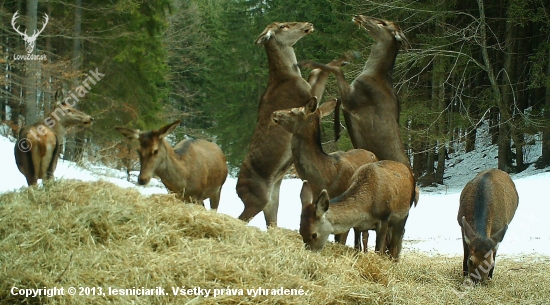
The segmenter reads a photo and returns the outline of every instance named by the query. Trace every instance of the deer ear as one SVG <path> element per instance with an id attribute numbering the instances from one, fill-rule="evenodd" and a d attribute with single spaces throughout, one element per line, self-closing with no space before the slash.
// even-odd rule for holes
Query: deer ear
<path id="1" fill-rule="evenodd" d="M 492 234 L 491 239 L 495 244 L 499 244 L 503 239 L 506 232 L 508 228 L 508 225 L 505 225 L 503 228 L 493 235 Z"/>
<path id="2" fill-rule="evenodd" d="M 468 223 L 465 218 L 465 216 L 463 216 L 462 219 L 462 228 L 463 238 L 467 245 L 469 245 L 471 241 L 475 238 L 476 234 L 475 233 Z"/>
<path id="3" fill-rule="evenodd" d="M 255 41 L 255 44 L 260 44 L 260 45 L 264 44 L 270 39 L 273 34 L 273 31 L 270 29 L 265 29 Z"/>
<path id="4" fill-rule="evenodd" d="M 140 132 L 139 130 L 132 129 L 121 127 L 116 127 L 114 128 L 128 139 L 130 140 L 134 140 L 139 138 Z"/>
<path id="5" fill-rule="evenodd" d="M 396 32 L 394 36 L 395 36 L 396 40 L 400 43 L 402 49 L 406 52 L 408 52 L 411 47 L 411 46 L 404 34 L 400 31 L 400 30 Z"/>
<path id="6" fill-rule="evenodd" d="M 303 184 L 300 194 L 300 198 L 303 206 L 310 204 L 312 204 L 313 198 L 312 191 L 306 179 L 305 181 L 304 179 Z"/>
<path id="7" fill-rule="evenodd" d="M 321 118 L 326 116 L 332 113 L 335 109 L 335 107 L 337 103 L 337 99 L 332 99 L 334 100 L 330 100 L 323 103 L 319 108 Z"/>
<path id="8" fill-rule="evenodd" d="M 314 96 L 308 101 L 304 108 L 306 116 L 316 111 L 317 107 L 318 107 L 317 98 L 318 97 Z"/>
<path id="9" fill-rule="evenodd" d="M 327 192 L 326 189 L 323 189 L 316 202 L 316 213 L 317 217 L 321 217 L 328 211 L 329 207 L 329 197 Z"/>
<path id="10" fill-rule="evenodd" d="M 161 128 L 158 131 L 160 140 L 161 139 L 163 138 L 172 132 L 181 122 L 181 120 L 178 120 L 174 122 Z"/>

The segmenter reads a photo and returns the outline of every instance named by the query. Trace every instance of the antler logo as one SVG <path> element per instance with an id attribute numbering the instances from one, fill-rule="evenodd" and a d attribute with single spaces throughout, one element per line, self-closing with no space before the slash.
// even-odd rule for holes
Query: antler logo
<path id="1" fill-rule="evenodd" d="M 13 15 L 12 19 L 11 24 L 15 31 L 22 36 L 22 37 L 25 42 L 25 47 L 28 54 L 32 53 L 34 49 L 36 40 L 39 34 L 43 31 L 46 26 L 48 22 L 49 18 L 47 14 L 44 14 L 44 18 L 45 20 L 41 30 L 37 32 L 35 29 L 33 33 L 30 37 L 27 35 L 27 31 L 26 29 L 23 33 L 19 31 L 19 26 L 16 27 L 15 23 L 17 18 L 19 18 L 18 11 Z"/>

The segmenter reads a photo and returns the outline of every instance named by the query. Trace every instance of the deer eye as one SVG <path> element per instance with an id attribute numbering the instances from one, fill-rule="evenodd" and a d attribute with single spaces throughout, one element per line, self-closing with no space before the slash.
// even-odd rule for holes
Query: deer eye
<path id="1" fill-rule="evenodd" d="M 157 149 L 153 151 L 153 155 L 157 155 L 158 153 L 158 149 Z"/>
<path id="2" fill-rule="evenodd" d="M 286 25 L 282 25 L 278 28 L 285 29 L 283 28 L 288 28 L 288 26 Z"/>
<path id="3" fill-rule="evenodd" d="M 311 236 L 311 240 L 312 238 L 313 240 L 317 238 L 317 233 L 313 233 Z"/>

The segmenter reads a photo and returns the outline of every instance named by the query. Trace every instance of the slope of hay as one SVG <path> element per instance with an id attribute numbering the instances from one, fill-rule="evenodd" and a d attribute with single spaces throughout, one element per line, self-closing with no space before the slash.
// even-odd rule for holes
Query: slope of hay
<path id="1" fill-rule="evenodd" d="M 533 304 L 545 304 L 550 298 L 549 262 L 547 258 L 518 262 L 508 259 L 497 259 L 495 278 L 491 283 L 471 289 L 463 288 L 460 274 L 461 258 L 428 257 L 418 253 L 406 253 L 399 264 L 371 253 L 359 254 L 346 247 L 331 244 L 320 254 L 304 251 L 299 233 L 279 228 L 263 232 L 228 216 L 205 210 L 200 206 L 184 204 L 170 195 L 141 196 L 136 190 L 123 189 L 106 182 L 55 181 L 38 188 L 27 188 L 0 196 L 0 304 L 7 304 L 255 304 Z M 66 295 L 51 297 L 27 297 L 11 294 L 12 287 L 28 289 L 63 287 Z M 150 288 L 162 287 L 167 295 L 139 296 L 108 295 L 109 287 L 113 289 Z M 174 295 L 172 290 L 178 287 L 210 289 L 210 296 Z M 67 295 L 68 287 L 89 287 L 88 295 Z M 278 295 L 282 287 L 304 295 Z M 254 295 L 247 290 L 261 288 L 269 295 Z M 105 296 L 92 295 L 94 286 L 96 295 L 100 287 Z M 223 294 L 213 297 L 214 289 Z"/>

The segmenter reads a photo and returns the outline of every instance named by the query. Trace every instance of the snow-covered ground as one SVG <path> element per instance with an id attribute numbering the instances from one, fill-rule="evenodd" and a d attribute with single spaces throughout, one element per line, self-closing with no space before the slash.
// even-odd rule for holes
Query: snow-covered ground
<path id="1" fill-rule="evenodd" d="M 496 150 L 494 146 L 487 145 L 482 149 L 455 157 L 451 156 L 445 176 L 445 186 L 422 188 L 419 205 L 411 210 L 406 227 L 404 247 L 404 255 L 411 251 L 420 251 L 432 254 L 462 255 L 462 248 L 460 228 L 456 219 L 461 188 L 481 170 L 497 167 Z M 499 250 L 499 255 L 516 256 L 521 254 L 540 255 L 550 255 L 550 231 L 545 220 L 550 213 L 550 169 L 538 170 L 531 167 L 525 171 L 512 177 L 518 189 L 520 200 L 519 207 Z M 167 193 L 163 185 L 155 179 L 147 186 L 137 186 L 135 174 L 132 182 L 126 181 L 126 173 L 103 167 L 89 165 L 86 170 L 72 163 L 60 160 L 55 174 L 57 179 L 79 179 L 84 181 L 105 180 L 123 187 L 136 187 L 142 194 Z M 283 181 L 281 188 L 278 226 L 298 230 L 301 205 L 299 198 L 299 194 L 302 183 L 297 179 L 288 179 Z M 25 177 L 17 170 L 13 153 L 14 143 L 8 139 L 0 136 L 0 161 L 2 172 L 0 176 L 0 193 L 26 187 Z M 243 210 L 243 204 L 235 192 L 236 179 L 230 177 L 223 186 L 219 211 L 237 218 Z M 265 223 L 262 212 L 251 221 L 250 225 L 265 229 Z M 534 145 L 530 150 L 541 149 L 539 145 Z M 541 154 L 531 151 L 526 153 L 536 156 Z M 374 238 L 371 238 L 370 245 L 374 246 Z M 350 235 L 348 242 L 351 246 L 352 240 Z"/>

